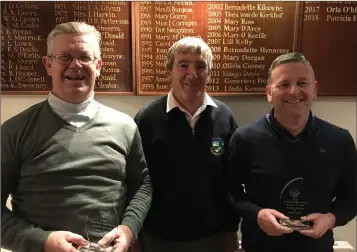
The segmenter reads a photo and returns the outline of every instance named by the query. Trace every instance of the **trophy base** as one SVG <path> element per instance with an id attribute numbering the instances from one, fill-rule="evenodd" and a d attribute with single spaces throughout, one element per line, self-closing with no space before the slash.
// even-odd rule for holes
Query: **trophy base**
<path id="1" fill-rule="evenodd" d="M 303 222 L 299 220 L 279 220 L 279 223 L 284 226 L 292 229 L 296 231 L 305 230 L 310 230 L 311 228 L 311 224 L 310 226 L 309 222 Z"/>
<path id="2" fill-rule="evenodd" d="M 112 246 L 103 246 L 96 243 L 90 243 L 89 245 L 81 247 L 78 248 L 78 251 L 83 252 L 110 252 L 114 251 L 114 247 Z"/>

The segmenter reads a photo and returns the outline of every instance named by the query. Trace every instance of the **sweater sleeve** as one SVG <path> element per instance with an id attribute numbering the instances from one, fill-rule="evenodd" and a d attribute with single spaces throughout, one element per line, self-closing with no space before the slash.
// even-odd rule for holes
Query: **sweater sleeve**
<path id="1" fill-rule="evenodd" d="M 143 151 L 141 138 L 138 129 L 136 128 L 134 136 L 131 145 L 130 151 L 127 160 L 127 166 L 126 168 L 127 172 L 128 194 L 128 204 L 125 211 L 123 215 L 122 224 L 128 226 L 131 230 L 136 240 L 138 238 L 138 234 L 140 231 L 150 206 L 152 197 L 152 189 L 151 182 Z"/>
<path id="2" fill-rule="evenodd" d="M 352 137 L 347 131 L 348 136 L 347 140 L 344 144 L 344 158 L 343 165 L 341 168 L 342 171 L 340 179 L 336 189 L 336 198 L 333 203 L 331 209 L 331 213 L 335 215 L 336 220 L 335 222 L 335 226 L 341 226 L 346 224 L 350 221 L 356 216 L 357 210 L 357 182 L 356 184 L 357 156 L 356 147 Z"/>
<path id="3" fill-rule="evenodd" d="M 225 209 L 224 216 L 223 215 L 224 227 L 226 232 L 236 232 L 238 231 L 240 219 L 241 219 L 239 214 L 237 214 L 232 206 L 225 196 L 222 197 L 227 200 L 224 201 L 226 205 L 224 209 Z M 232 114 L 229 121 L 230 125 L 230 129 L 227 140 L 229 144 L 229 142 L 233 134 L 237 128 L 238 126 Z M 224 170 L 223 180 L 227 176 L 225 175 L 228 170 L 228 148 L 227 146 L 227 150 L 224 154 L 223 163 L 223 172 Z M 225 186 L 228 185 L 223 181 L 223 191 L 225 195 L 227 194 L 228 190 L 229 189 Z"/>
<path id="4" fill-rule="evenodd" d="M 20 175 L 21 163 L 22 158 L 18 149 L 22 146 L 15 134 L 16 124 L 14 125 L 12 120 L 9 122 L 5 122 L 1 127 L 1 239 L 1 247 L 14 251 L 25 252 L 42 252 L 44 244 L 50 232 L 42 230 L 41 228 L 34 225 L 16 215 L 6 207 L 6 202 L 9 195 L 15 191 L 17 186 Z"/>
<path id="5" fill-rule="evenodd" d="M 241 137 L 240 137 L 239 128 L 233 135 L 230 142 L 229 149 L 228 163 L 227 172 L 225 178 L 228 190 L 227 198 L 230 203 L 238 214 L 239 215 L 244 218 L 255 219 L 257 218 L 258 213 L 262 208 L 250 202 L 245 192 L 243 185 L 246 181 L 245 176 L 245 169 L 248 164 L 246 162 L 245 150 L 247 147 Z"/>

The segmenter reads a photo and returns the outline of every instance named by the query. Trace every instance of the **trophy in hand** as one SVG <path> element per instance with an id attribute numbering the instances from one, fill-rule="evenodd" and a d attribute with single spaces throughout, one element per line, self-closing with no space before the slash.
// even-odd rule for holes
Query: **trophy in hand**
<path id="1" fill-rule="evenodd" d="M 305 222 L 301 221 L 301 217 L 308 215 L 309 211 L 310 204 L 306 199 L 306 193 L 304 187 L 303 178 L 299 177 L 294 179 L 290 181 L 286 184 L 281 192 L 280 197 L 280 204 L 281 212 L 286 216 L 290 218 L 286 220 L 279 220 L 280 224 L 287 227 L 297 231 L 300 230 L 308 230 L 312 228 L 309 222 Z"/>
<path id="2" fill-rule="evenodd" d="M 108 252 L 115 251 L 111 241 L 106 245 L 99 245 L 98 241 L 102 239 L 106 234 L 114 229 L 118 229 L 119 221 L 113 198 L 109 196 L 107 196 L 100 199 L 97 204 L 93 205 L 92 209 L 88 212 L 86 220 L 85 227 L 86 238 L 89 245 L 78 248 L 79 251 L 84 252 Z"/>

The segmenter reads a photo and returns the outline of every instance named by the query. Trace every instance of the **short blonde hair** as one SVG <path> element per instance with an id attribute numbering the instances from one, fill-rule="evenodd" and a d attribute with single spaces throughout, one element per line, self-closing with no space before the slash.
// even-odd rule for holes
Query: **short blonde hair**
<path id="1" fill-rule="evenodd" d="M 207 63 L 207 67 L 209 71 L 212 69 L 213 59 L 212 52 L 210 48 L 202 39 L 195 37 L 186 37 L 181 39 L 172 45 L 169 50 L 167 55 L 166 62 L 166 69 L 168 70 L 172 70 L 173 65 L 174 61 L 174 56 L 176 52 L 180 53 L 185 53 L 194 51 L 195 52 L 200 56 L 203 52 L 206 56 Z"/>
<path id="2" fill-rule="evenodd" d="M 47 38 L 47 55 L 50 56 L 52 52 L 53 48 L 53 41 L 56 36 L 60 34 L 75 34 L 79 35 L 86 34 L 92 34 L 95 39 L 97 43 L 97 48 L 94 53 L 96 57 L 100 58 L 101 53 L 100 50 L 101 35 L 100 33 L 95 27 L 84 22 L 68 22 L 66 23 L 58 24 L 49 34 Z"/>

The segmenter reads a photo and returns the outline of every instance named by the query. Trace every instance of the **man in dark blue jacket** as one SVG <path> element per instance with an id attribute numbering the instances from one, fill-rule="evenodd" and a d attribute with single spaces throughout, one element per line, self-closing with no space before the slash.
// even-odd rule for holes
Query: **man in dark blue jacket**
<path id="1" fill-rule="evenodd" d="M 332 252 L 334 243 L 332 228 L 346 224 L 356 216 L 356 180 L 357 158 L 356 149 L 353 139 L 347 130 L 338 127 L 318 118 L 312 114 L 311 107 L 317 96 L 317 85 L 312 67 L 302 54 L 288 53 L 275 58 L 270 68 L 266 90 L 268 101 L 274 104 L 272 111 L 255 122 L 237 129 L 230 142 L 229 165 L 227 180 L 229 191 L 229 198 L 238 215 L 243 217 L 242 228 L 242 246 L 248 252 Z M 310 230 L 300 230 L 309 226 Z"/>

